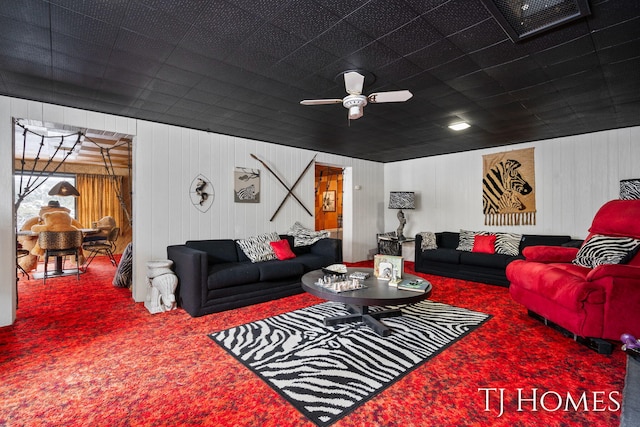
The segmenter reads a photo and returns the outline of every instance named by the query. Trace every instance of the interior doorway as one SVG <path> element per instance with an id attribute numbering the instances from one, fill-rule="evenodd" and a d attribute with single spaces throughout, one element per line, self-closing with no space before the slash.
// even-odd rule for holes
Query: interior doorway
<path id="1" fill-rule="evenodd" d="M 330 231 L 332 237 L 342 239 L 343 225 L 343 168 L 319 164 L 315 164 L 315 230 L 326 230 Z"/>
<path id="2" fill-rule="evenodd" d="M 14 165 L 13 169 L 15 202 L 14 210 L 17 246 L 31 252 L 38 235 L 28 234 L 32 226 L 41 222 L 44 213 L 55 210 L 68 212 L 76 227 L 85 230 L 96 230 L 104 225 L 102 221 L 109 218 L 108 226 L 119 228 L 114 253 L 122 253 L 132 239 L 132 151 L 133 135 L 19 118 L 13 120 L 14 134 Z M 28 272 L 38 270 L 41 259 L 33 254 L 19 259 L 19 266 Z M 56 183 L 68 185 L 74 192 L 53 191 Z"/>

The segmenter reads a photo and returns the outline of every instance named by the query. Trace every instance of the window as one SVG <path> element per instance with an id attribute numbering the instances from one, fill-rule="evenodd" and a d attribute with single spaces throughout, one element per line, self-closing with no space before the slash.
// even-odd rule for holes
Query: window
<path id="1" fill-rule="evenodd" d="M 69 208 L 71 218 L 76 218 L 76 198 L 71 196 L 64 197 L 47 195 L 52 187 L 62 181 L 66 181 L 75 186 L 76 182 L 75 175 L 56 175 L 48 178 L 45 182 L 23 199 L 18 209 L 17 216 L 17 226 L 19 230 L 28 219 L 38 216 L 41 208 L 47 205 L 51 201 L 55 201 L 59 202 L 60 206 Z M 27 183 L 31 177 L 32 186 L 42 182 L 42 177 L 36 179 L 39 175 L 22 174 L 16 174 L 14 177 L 14 184 L 16 201 L 20 193 L 21 179 L 22 177 L 22 187 L 26 186 Z"/>

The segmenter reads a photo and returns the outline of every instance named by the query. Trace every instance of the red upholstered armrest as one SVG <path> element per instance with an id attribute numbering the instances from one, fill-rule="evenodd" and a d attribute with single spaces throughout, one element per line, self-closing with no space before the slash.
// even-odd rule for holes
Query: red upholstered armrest
<path id="1" fill-rule="evenodd" d="M 640 280 L 640 267 L 621 264 L 608 264 L 604 265 L 600 265 L 590 271 L 586 278 L 587 281 L 594 281 L 604 277 L 608 277 L 627 278 Z"/>
<path id="2" fill-rule="evenodd" d="M 527 261 L 532 261 L 544 263 L 570 263 L 575 259 L 579 249 L 574 247 L 552 246 L 546 246 L 540 245 L 538 246 L 528 246 L 523 249 L 523 254 Z"/>

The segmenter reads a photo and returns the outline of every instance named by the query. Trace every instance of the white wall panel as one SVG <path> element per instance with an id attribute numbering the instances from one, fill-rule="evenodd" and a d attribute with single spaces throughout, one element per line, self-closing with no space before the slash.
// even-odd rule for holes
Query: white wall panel
<path id="1" fill-rule="evenodd" d="M 460 229 L 502 230 L 524 233 L 555 234 L 568 234 L 576 238 L 584 238 L 596 211 L 604 202 L 619 197 L 619 180 L 640 177 L 640 127 L 634 127 L 554 139 L 518 145 L 385 164 L 384 197 L 388 197 L 388 192 L 399 189 L 420 192 L 421 203 L 415 211 L 408 211 L 405 235 L 412 235 L 421 231 L 456 231 Z M 537 225 L 533 226 L 485 226 L 482 211 L 482 156 L 490 153 L 519 149 L 535 147 Z M 396 229 L 398 222 L 395 211 L 386 209 L 384 215 L 386 231 Z M 397 188 L 402 176 L 408 173 L 420 178 L 403 188 Z"/>

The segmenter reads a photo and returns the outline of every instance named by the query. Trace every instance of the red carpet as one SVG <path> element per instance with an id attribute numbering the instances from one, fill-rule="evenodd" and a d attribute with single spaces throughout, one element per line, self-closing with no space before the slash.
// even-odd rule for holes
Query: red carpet
<path id="1" fill-rule="evenodd" d="M 166 425 L 255 426 L 314 426 L 268 386 L 208 338 L 209 333 L 318 303 L 320 299 L 304 294 L 258 305 L 194 319 L 181 310 L 151 315 L 141 303 L 133 303 L 129 290 L 112 287 L 111 281 L 115 268 L 105 259 L 96 259 L 78 285 L 74 276 L 46 281 L 20 279 L 19 288 L 20 301 L 15 325 L 0 328 L 0 425 L 5 426 L 162 426 Z M 618 344 L 612 356 L 598 355 L 527 316 L 524 309 L 511 301 L 505 288 L 425 275 L 434 284 L 433 300 L 492 314 L 494 318 L 333 426 L 613 426 L 618 425 L 626 359 Z M 521 400 L 518 412 L 518 389 L 524 399 L 537 395 L 535 412 L 531 400 Z M 504 396 L 500 415 L 499 388 Z M 409 274 L 414 264 L 406 263 Z"/>

